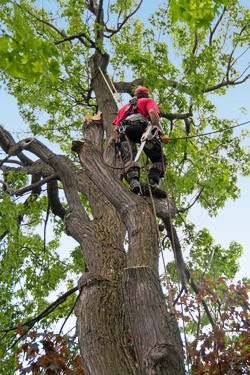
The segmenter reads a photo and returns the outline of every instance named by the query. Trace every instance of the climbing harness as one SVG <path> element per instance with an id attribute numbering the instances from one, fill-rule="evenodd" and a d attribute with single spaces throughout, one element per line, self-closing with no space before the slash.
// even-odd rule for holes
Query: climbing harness
<path id="1" fill-rule="evenodd" d="M 129 102 L 129 104 L 127 108 L 125 113 L 126 117 L 130 115 L 131 110 L 133 107 L 133 114 L 137 114 L 138 100 L 136 97 L 133 97 Z"/>

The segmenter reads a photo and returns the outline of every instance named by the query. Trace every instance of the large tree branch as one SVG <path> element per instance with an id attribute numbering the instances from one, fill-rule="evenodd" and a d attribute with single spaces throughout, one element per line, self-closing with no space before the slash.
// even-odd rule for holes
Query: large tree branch
<path id="1" fill-rule="evenodd" d="M 17 190 L 13 190 L 9 187 L 9 191 L 10 195 L 20 196 L 29 191 L 33 192 L 25 202 L 24 205 L 29 205 L 40 194 L 40 190 L 41 186 L 58 177 L 56 173 L 51 174 L 51 170 L 45 166 L 40 163 L 32 161 L 32 164 L 24 168 L 21 168 L 21 170 L 32 174 L 32 183 L 25 187 Z M 16 155 L 20 157 L 24 160 L 26 164 L 30 164 L 31 162 L 23 155 L 22 151 L 33 139 L 28 139 L 15 143 L 15 142 L 10 133 L 6 131 L 3 127 L 0 128 L 1 134 L 1 145 L 4 150 L 10 154 L 0 163 L 3 164 L 6 160 L 6 163 L 11 155 Z M 56 190 L 50 187 L 54 185 L 49 183 L 48 194 L 53 214 L 56 214 L 63 219 L 65 214 L 65 211 L 62 206 L 59 200 L 58 194 L 56 194 Z M 18 220 L 19 225 L 23 217 L 19 215 Z M 40 180 L 40 176 L 48 174 L 44 179 Z M 6 167 L 4 172 L 7 173 L 10 168 Z M 1 235 L 2 238 L 8 233 L 6 232 Z M 16 169 L 17 172 L 20 169 Z"/>
<path id="2" fill-rule="evenodd" d="M 23 337 L 27 335 L 27 334 L 32 328 L 35 324 L 43 319 L 47 316 L 51 314 L 59 305 L 66 301 L 69 296 L 74 293 L 78 291 L 78 287 L 74 287 L 65 293 L 52 303 L 39 314 L 35 317 L 26 321 L 20 325 L 9 328 L 4 329 L 0 331 L 0 333 L 7 333 L 12 331 L 16 331 L 18 328 L 20 331 L 21 327 L 23 331 L 17 339 L 15 333 L 14 340 L 10 346 L 9 346 L 8 350 L 14 347 L 18 342 L 22 340 Z"/>
<path id="3" fill-rule="evenodd" d="M 239 81 L 239 79 L 242 75 L 239 76 L 234 79 L 228 80 L 228 79 L 217 84 L 213 86 L 208 87 L 201 90 L 202 93 L 206 93 L 210 92 L 215 91 L 223 87 L 236 85 L 241 84 L 248 80 L 250 76 L 250 74 L 249 74 Z M 185 85 L 181 84 L 177 81 L 171 80 L 166 80 L 167 84 L 171 87 L 176 89 L 181 88 L 185 93 L 190 94 L 191 90 L 191 88 L 189 85 Z M 246 71 L 249 67 L 248 67 L 244 70 Z"/>
<path id="4" fill-rule="evenodd" d="M 50 176 L 46 177 L 45 178 L 27 186 L 23 188 L 21 188 L 17 190 L 13 190 L 11 191 L 11 195 L 20 196 L 27 192 L 35 189 L 36 188 L 41 186 L 54 179 L 58 177 L 56 173 L 55 173 Z"/>
<path id="5" fill-rule="evenodd" d="M 18 143 L 19 152 L 22 146 L 38 157 L 55 170 L 63 184 L 64 190 L 68 203 L 69 207 L 65 216 L 61 208 L 59 208 L 60 214 L 60 218 L 64 216 L 66 227 L 71 235 L 80 243 L 84 242 L 85 234 L 81 229 L 86 225 L 88 226 L 89 218 L 83 207 L 79 196 L 78 195 L 77 185 L 75 179 L 75 177 L 71 170 L 65 162 L 63 158 L 57 155 L 52 152 L 45 146 L 37 140 L 28 138 Z M 33 195 L 32 194 L 30 198 L 31 200 Z M 57 207 L 57 213 L 58 211 L 58 206 Z M 37 197 L 37 193 L 35 196 Z"/>
<path id="6" fill-rule="evenodd" d="M 144 79 L 145 78 L 140 78 L 130 82 L 115 82 L 114 85 L 117 91 L 117 92 L 122 93 L 127 93 L 133 96 L 133 94 L 135 87 L 140 86 L 138 85 L 143 85 Z"/>
<path id="7" fill-rule="evenodd" d="M 58 188 L 58 184 L 56 180 L 55 179 L 51 179 L 48 183 L 47 185 L 48 197 L 50 206 L 52 211 L 54 215 L 58 216 L 63 220 L 66 213 L 66 211 L 64 207 L 63 207 L 59 198 Z"/>
<path id="8" fill-rule="evenodd" d="M 15 4 L 23 11 L 28 14 L 34 19 L 48 26 L 52 29 L 57 33 L 63 37 L 67 36 L 61 31 L 61 30 L 56 27 L 51 23 L 43 18 L 42 19 L 36 15 L 35 15 L 29 10 L 25 8 L 22 5 L 18 4 L 15 0 Z"/>
<path id="9" fill-rule="evenodd" d="M 84 218 L 88 220 L 88 216 L 82 206 L 81 201 L 78 195 L 77 190 L 76 184 L 74 176 L 67 166 L 66 166 L 61 157 L 55 154 L 39 141 L 34 138 L 29 144 L 27 148 L 28 150 L 47 163 L 57 172 L 63 184 L 65 190 L 65 194 L 69 205 L 71 209 L 79 212 Z"/>
<path id="10" fill-rule="evenodd" d="M 96 23 L 101 24 L 103 24 L 102 13 L 103 15 L 103 0 L 99 0 L 99 3 L 96 16 Z"/>
<path id="11" fill-rule="evenodd" d="M 165 113 L 161 111 L 160 112 L 160 117 L 165 118 L 171 121 L 176 119 L 180 119 L 184 120 L 189 118 L 192 117 L 193 113 L 192 112 L 178 113 Z"/>
<path id="12" fill-rule="evenodd" d="M 203 93 L 207 93 L 210 92 L 215 91 L 223 87 L 229 86 L 233 86 L 241 84 L 248 80 L 250 77 L 250 73 L 243 78 L 244 79 L 239 80 L 238 81 L 239 77 L 234 79 L 235 80 L 230 80 L 224 81 L 218 84 L 207 88 L 202 90 Z"/>
<path id="13" fill-rule="evenodd" d="M 40 22 L 45 25 L 46 25 L 53 30 L 63 38 L 54 42 L 56 43 L 54 44 L 58 45 L 66 41 L 70 41 L 75 39 L 79 39 L 84 46 L 88 48 L 96 48 L 96 46 L 95 42 L 90 39 L 85 32 L 80 32 L 76 34 L 68 36 L 50 22 L 33 14 L 30 10 L 24 8 L 19 4 L 16 3 L 19 8 L 23 11 L 30 15 L 32 18 Z M 88 43 L 86 43 L 84 39 L 85 39 L 86 39 Z M 83 40 L 82 38 L 83 36 L 84 38 Z"/>

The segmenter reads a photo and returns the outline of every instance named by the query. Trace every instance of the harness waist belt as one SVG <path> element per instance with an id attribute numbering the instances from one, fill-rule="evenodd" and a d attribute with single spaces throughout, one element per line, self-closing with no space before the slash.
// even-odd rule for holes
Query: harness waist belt
<path id="1" fill-rule="evenodd" d="M 125 121 L 129 121 L 133 122 L 135 121 L 142 120 L 147 121 L 146 117 L 139 113 L 135 113 L 137 114 L 132 114 L 128 116 L 123 120 Z"/>

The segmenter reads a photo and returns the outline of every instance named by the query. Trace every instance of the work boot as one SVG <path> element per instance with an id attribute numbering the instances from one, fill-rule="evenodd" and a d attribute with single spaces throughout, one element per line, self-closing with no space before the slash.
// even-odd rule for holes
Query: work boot
<path id="1" fill-rule="evenodd" d="M 130 180 L 130 189 L 134 194 L 141 195 L 142 193 L 141 189 L 141 185 L 138 179 L 134 178 Z"/>
<path id="2" fill-rule="evenodd" d="M 150 189 L 152 194 L 152 195 L 157 198 L 167 198 L 167 194 L 164 190 L 160 189 L 160 188 L 156 181 L 152 179 L 149 179 L 149 185 L 148 183 L 144 184 L 142 188 L 143 188 L 143 195 L 148 196 L 150 196 Z"/>
<path id="3" fill-rule="evenodd" d="M 130 190 L 134 193 L 140 195 L 141 195 L 141 185 L 139 181 L 140 171 L 139 167 L 137 166 L 133 166 L 127 171 L 126 175 L 126 179 L 130 185 Z"/>
<path id="4" fill-rule="evenodd" d="M 150 188 L 153 190 L 159 189 L 159 186 L 157 182 L 156 181 L 156 180 L 150 178 L 149 180 Z"/>

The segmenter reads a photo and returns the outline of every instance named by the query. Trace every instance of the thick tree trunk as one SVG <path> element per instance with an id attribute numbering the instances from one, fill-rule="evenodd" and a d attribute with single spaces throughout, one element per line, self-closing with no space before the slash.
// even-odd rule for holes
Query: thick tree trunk
<path id="1" fill-rule="evenodd" d="M 125 333 L 123 329 L 123 316 L 121 307 L 122 303 L 120 289 L 117 284 L 93 274 L 88 273 L 81 278 L 79 282 L 79 287 L 81 291 L 80 297 L 76 306 L 75 310 L 77 318 L 77 330 L 81 352 L 84 362 L 85 375 L 135 375 L 139 373 L 135 366 L 128 351 L 125 346 Z"/>
<path id="2" fill-rule="evenodd" d="M 183 356 L 179 331 L 175 318 L 167 309 L 162 290 L 157 277 L 158 273 L 159 240 L 156 220 L 151 200 L 137 196 L 130 192 L 119 179 L 119 170 L 111 167 L 112 155 L 104 156 L 100 142 L 100 124 L 95 123 L 85 128 L 84 141 L 75 145 L 84 171 L 94 187 L 106 198 L 101 202 L 95 203 L 105 215 L 101 217 L 94 208 L 94 219 L 91 225 L 91 237 L 83 241 L 85 257 L 90 272 L 82 277 L 79 283 L 81 293 L 76 308 L 78 337 L 86 374 L 92 375 L 163 374 L 180 375 L 184 373 Z M 113 97 L 107 84 L 106 66 L 109 56 L 95 53 L 90 61 L 90 65 L 93 79 L 92 83 L 99 109 L 102 113 L 104 130 L 108 141 L 113 134 L 113 121 L 117 108 Z M 128 235 L 128 248 L 125 254 L 123 247 L 124 237 L 120 228 L 124 228 Z M 162 216 L 167 216 L 165 204 L 159 210 Z M 104 210 L 105 201 L 109 208 Z"/>
<path id="3" fill-rule="evenodd" d="M 156 375 L 160 374 L 169 375 L 184 374 L 182 345 L 178 328 L 175 316 L 168 311 L 159 280 L 151 269 L 147 267 L 139 267 L 135 268 L 129 268 L 125 270 L 124 277 L 124 302 L 126 315 L 133 338 L 142 374 L 149 375 Z"/>
<path id="4" fill-rule="evenodd" d="M 109 316 L 112 315 L 115 326 L 120 333 L 128 326 L 136 352 L 141 374 L 164 374 L 179 375 L 184 373 L 183 358 L 180 336 L 175 318 L 168 310 L 161 287 L 157 278 L 158 270 L 158 255 L 159 251 L 157 226 L 150 200 L 136 196 L 120 182 L 105 163 L 101 156 L 93 147 L 88 140 L 80 144 L 79 157 L 86 173 L 116 209 L 128 231 L 129 239 L 129 245 L 126 257 L 127 268 L 125 272 L 124 301 L 118 299 L 118 306 L 114 303 L 110 304 L 110 309 Z M 101 320 L 97 313 L 93 319 L 93 307 L 89 300 L 90 296 L 84 287 L 81 298 L 86 302 L 81 306 L 86 310 L 78 315 L 78 323 L 81 349 L 85 359 L 88 363 L 88 370 L 93 364 L 86 355 L 87 348 L 85 338 L 89 325 L 98 324 Z M 97 310 L 102 309 L 103 303 L 106 299 L 104 290 L 101 298 L 99 298 L 100 288 L 95 290 L 99 304 L 95 305 Z M 126 371 L 122 369 L 124 374 L 129 373 L 136 370 L 132 362 Z M 125 304 L 125 321 L 123 321 L 120 307 Z M 107 325 L 108 316 L 104 318 L 107 323 L 102 322 L 102 327 L 106 327 L 106 332 L 110 331 Z M 96 352 L 103 356 L 101 348 L 94 345 Z M 108 360 L 106 373 L 112 375 Z M 92 329 L 97 333 L 93 341 L 98 341 L 98 329 Z M 118 271 L 121 276 L 124 272 L 125 266 Z M 119 343 L 116 334 L 113 342 Z M 114 354 L 114 346 L 110 350 Z M 92 347 L 89 342 L 88 347 Z M 119 358 L 118 353 L 115 358 Z M 124 354 L 128 355 L 126 350 Z"/>

